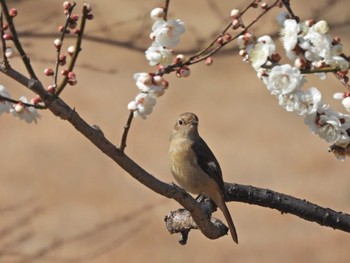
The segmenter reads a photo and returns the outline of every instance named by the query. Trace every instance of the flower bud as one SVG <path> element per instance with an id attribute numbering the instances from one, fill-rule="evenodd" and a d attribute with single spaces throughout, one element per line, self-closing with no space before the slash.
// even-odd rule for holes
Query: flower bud
<path id="1" fill-rule="evenodd" d="M 18 113 L 22 113 L 24 111 L 25 107 L 23 103 L 24 102 L 18 102 L 15 106 L 15 111 Z"/>
<path id="2" fill-rule="evenodd" d="M 54 74 L 54 72 L 52 68 L 47 68 L 44 70 L 44 74 L 47 76 L 53 76 Z"/>
<path id="3" fill-rule="evenodd" d="M 12 17 L 13 17 L 17 16 L 18 12 L 15 8 L 11 8 L 9 11 L 9 15 Z"/>

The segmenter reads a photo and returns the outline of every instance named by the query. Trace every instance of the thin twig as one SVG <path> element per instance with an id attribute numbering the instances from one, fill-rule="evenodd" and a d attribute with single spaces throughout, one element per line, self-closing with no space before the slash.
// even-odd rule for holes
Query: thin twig
<path id="1" fill-rule="evenodd" d="M 0 3 L 2 8 L 3 16 L 4 14 L 6 20 L 9 25 L 9 28 L 11 32 L 12 36 L 12 40 L 16 47 L 16 48 L 20 55 L 28 73 L 31 79 L 38 80 L 38 79 L 31 65 L 29 57 L 26 54 L 19 40 L 19 39 L 15 26 L 13 22 L 13 18 L 10 16 L 7 5 L 5 0 L 1 0 Z"/>
<path id="2" fill-rule="evenodd" d="M 164 15 L 164 20 L 167 21 L 168 11 L 169 13 L 169 8 L 170 0 L 165 0 Z"/>
<path id="3" fill-rule="evenodd" d="M 291 7 L 290 6 L 290 0 L 281 0 L 282 3 L 287 10 L 292 19 L 296 20 L 298 22 L 300 21 L 299 17 L 295 15 Z"/>
<path id="4" fill-rule="evenodd" d="M 126 147 L 127 138 L 129 130 L 130 129 L 134 114 L 133 110 L 132 112 L 131 110 L 126 124 L 124 127 L 124 130 L 121 141 L 120 148 L 119 148 L 121 152 L 125 152 L 124 151 Z"/>
<path id="5" fill-rule="evenodd" d="M 22 103 L 24 106 L 28 107 L 32 107 L 38 109 L 46 109 L 46 106 L 43 106 L 38 104 L 36 105 L 29 103 L 22 102 L 21 100 L 16 100 L 0 95 L 0 102 L 2 101 L 6 101 L 10 102 L 14 104 Z"/>
<path id="6" fill-rule="evenodd" d="M 0 34 L 2 46 L 3 59 L 3 63 L 6 69 L 9 65 L 8 58 L 7 59 L 6 52 L 7 46 L 6 44 L 6 40 L 4 38 L 4 29 L 3 18 L 3 14 L 0 9 Z"/>
<path id="7" fill-rule="evenodd" d="M 69 65 L 67 71 L 69 72 L 73 71 L 76 62 L 79 54 L 81 50 L 82 39 L 84 34 L 84 31 L 88 14 L 89 14 L 89 11 L 86 5 L 85 6 L 84 4 L 82 17 L 77 38 L 75 45 L 75 50 L 73 54 Z M 69 76 L 65 76 L 58 87 L 57 87 L 55 95 L 59 97 L 60 94 L 66 86 L 69 80 L 68 77 Z"/>
<path id="8" fill-rule="evenodd" d="M 210 50 L 217 43 L 217 39 L 223 36 L 232 26 L 231 22 L 226 26 L 219 36 L 214 39 L 207 47 L 200 51 L 195 54 L 185 61 L 184 62 L 171 65 L 166 68 L 160 70 L 157 74 L 161 75 L 170 73 L 177 70 L 178 68 L 195 64 L 200 62 L 212 56 L 219 51 L 225 46 L 235 40 L 241 35 L 244 34 L 257 22 L 268 12 L 279 4 L 279 0 L 276 0 L 273 4 L 268 7 L 260 14 L 247 26 L 239 33 L 237 34 L 229 40 L 218 45 L 214 49 Z"/>
<path id="9" fill-rule="evenodd" d="M 60 38 L 61 43 L 63 44 L 63 42 L 67 33 L 67 30 L 69 25 L 71 21 L 71 15 L 76 5 L 75 1 L 68 10 L 68 12 L 66 16 L 66 21 L 63 27 Z M 54 75 L 54 86 L 57 87 L 58 73 L 59 68 L 60 64 L 60 60 L 61 50 L 62 45 L 61 45 L 58 47 L 57 48 L 56 65 Z"/>

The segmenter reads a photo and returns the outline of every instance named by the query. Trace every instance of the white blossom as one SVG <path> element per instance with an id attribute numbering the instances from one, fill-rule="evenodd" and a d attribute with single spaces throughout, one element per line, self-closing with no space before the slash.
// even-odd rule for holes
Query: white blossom
<path id="1" fill-rule="evenodd" d="M 290 112 L 294 112 L 299 115 L 313 114 L 317 111 L 318 107 L 321 102 L 321 93 L 316 87 L 312 87 L 305 91 L 298 90 L 294 92 L 286 94 L 280 94 L 278 97 L 279 101 L 279 105 L 286 109 L 286 110 Z"/>
<path id="2" fill-rule="evenodd" d="M 282 30 L 281 31 L 281 39 L 283 43 L 284 49 L 288 52 L 293 50 L 297 44 L 298 42 L 298 34 L 300 30 L 300 25 L 293 19 L 286 19 L 284 22 L 284 26 Z"/>
<path id="3" fill-rule="evenodd" d="M 152 37 L 156 43 L 157 42 L 160 45 L 167 48 L 174 48 L 179 42 L 179 36 L 185 32 L 184 22 L 179 19 L 173 20 L 175 19 L 171 19 L 167 21 L 163 20 L 156 20 L 152 27 Z"/>
<path id="4" fill-rule="evenodd" d="M 10 102 L 3 100 L 2 101 L 0 97 L 0 116 L 3 113 L 9 113 L 13 106 Z M 0 95 L 7 98 L 11 98 L 11 96 L 9 92 L 7 90 L 3 85 L 0 85 Z"/>
<path id="5" fill-rule="evenodd" d="M 326 58 L 324 61 L 324 62 L 333 68 L 335 68 L 343 71 L 349 69 L 349 62 L 347 60 L 340 56 L 333 56 L 329 58 Z"/>
<path id="6" fill-rule="evenodd" d="M 155 42 L 153 42 L 151 46 L 145 51 L 146 58 L 149 62 L 150 65 L 153 66 L 160 64 L 161 65 L 164 67 L 166 67 L 172 63 L 172 52 Z"/>
<path id="7" fill-rule="evenodd" d="M 314 133 L 319 135 L 319 137 L 325 140 L 329 143 L 335 144 L 339 143 L 339 144 L 343 145 L 345 141 L 349 140 L 347 130 L 350 126 L 349 116 L 336 112 L 328 106 L 324 105 L 318 109 L 316 113 L 307 116 L 304 121 L 309 127 L 310 131 Z"/>
<path id="8" fill-rule="evenodd" d="M 165 8 L 156 7 L 158 8 L 155 8 L 151 11 L 150 16 L 153 20 L 158 20 L 163 19 L 165 14 L 164 9 Z"/>
<path id="9" fill-rule="evenodd" d="M 276 49 L 275 44 L 271 37 L 266 35 L 259 38 L 258 39 L 256 45 L 252 44 L 246 48 L 251 62 L 255 70 L 257 70 L 263 65 L 266 63 L 270 55 L 274 53 Z"/>
<path id="10" fill-rule="evenodd" d="M 139 116 L 144 119 L 146 119 L 147 115 L 151 114 L 156 103 L 156 99 L 154 97 L 147 93 L 139 93 L 135 98 L 135 99 L 128 104 L 128 109 L 134 112 L 134 117 Z"/>
<path id="11" fill-rule="evenodd" d="M 303 76 L 298 69 L 288 64 L 283 64 L 285 65 L 277 66 L 273 67 L 268 77 L 267 82 L 267 87 L 270 91 L 272 95 L 286 94 L 291 92 L 299 88 L 303 85 L 305 81 Z"/>
<path id="12" fill-rule="evenodd" d="M 167 82 L 160 76 L 153 75 L 148 73 L 135 73 L 134 76 L 134 80 L 136 81 L 136 85 L 140 90 L 142 92 L 146 93 L 150 93 L 151 96 L 158 97 L 164 94 L 165 90 L 167 87 Z"/>
<path id="13" fill-rule="evenodd" d="M 26 97 L 22 96 L 20 99 L 20 103 L 16 104 L 14 108 L 10 109 L 10 111 L 14 117 L 18 117 L 18 118 L 27 122 L 28 123 L 33 123 L 31 122 L 37 123 L 37 118 L 38 120 L 41 116 L 34 107 L 28 106 L 26 106 L 22 103 L 27 103 L 27 101 Z"/>
<path id="14" fill-rule="evenodd" d="M 303 47 L 304 50 L 307 50 L 312 53 L 312 57 L 310 54 L 310 61 L 314 61 L 319 59 L 320 58 L 327 58 L 331 55 L 332 41 L 331 37 L 327 34 L 321 34 L 320 31 L 323 32 L 323 31 L 316 28 L 315 30 L 315 25 L 309 29 L 308 33 L 304 36 L 304 40 L 308 41 L 310 45 L 306 46 L 307 41 Z"/>

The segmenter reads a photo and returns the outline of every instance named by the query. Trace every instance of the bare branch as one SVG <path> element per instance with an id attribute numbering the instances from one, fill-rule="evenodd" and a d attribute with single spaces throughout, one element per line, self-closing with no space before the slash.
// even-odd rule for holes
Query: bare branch
<path id="1" fill-rule="evenodd" d="M 132 120 L 133 120 L 134 112 L 132 111 L 131 110 L 126 124 L 124 127 L 124 131 L 122 136 L 121 143 L 119 149 L 120 147 L 121 152 L 125 152 L 124 151 L 127 145 L 126 144 L 128 133 L 131 126 Z"/>

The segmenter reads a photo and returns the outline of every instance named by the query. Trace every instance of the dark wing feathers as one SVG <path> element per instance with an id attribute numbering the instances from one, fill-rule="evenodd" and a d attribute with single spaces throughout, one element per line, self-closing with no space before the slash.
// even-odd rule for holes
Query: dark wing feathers
<path id="1" fill-rule="evenodd" d="M 199 137 L 199 140 L 192 145 L 193 149 L 196 154 L 198 159 L 197 160 L 198 164 L 205 173 L 216 181 L 221 189 L 223 190 L 224 188 L 224 183 L 220 166 L 217 160 L 212 152 L 208 146 L 203 139 Z"/>

